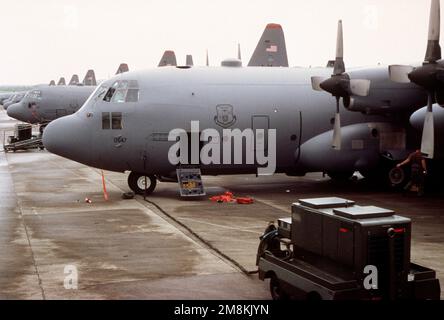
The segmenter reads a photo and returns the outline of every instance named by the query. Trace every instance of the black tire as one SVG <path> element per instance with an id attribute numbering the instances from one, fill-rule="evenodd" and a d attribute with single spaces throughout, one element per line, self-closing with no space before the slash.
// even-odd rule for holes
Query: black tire
<path id="1" fill-rule="evenodd" d="M 283 291 L 280 283 L 278 279 L 274 274 L 270 279 L 270 290 L 271 296 L 273 300 L 287 300 L 288 298 L 287 294 Z"/>
<path id="2" fill-rule="evenodd" d="M 360 171 L 361 175 L 369 182 L 376 185 L 399 189 L 403 188 L 409 180 L 408 178 L 410 174 L 408 169 L 404 167 L 400 168 L 396 168 L 395 166 L 387 166 L 385 167 L 381 167 L 377 169 L 369 171 Z"/>
<path id="3" fill-rule="evenodd" d="M 131 172 L 129 176 L 128 177 L 128 184 L 130 188 L 135 194 L 142 195 L 148 195 L 152 193 L 156 187 L 157 181 L 156 177 L 153 175 L 146 175 L 141 173 Z M 144 184 L 145 178 L 146 176 L 146 180 L 149 185 L 145 191 Z"/>
<path id="4" fill-rule="evenodd" d="M 403 187 L 407 184 L 408 180 L 408 176 L 406 170 L 403 168 L 397 168 L 395 165 L 388 173 L 388 178 L 390 182 L 391 186 L 396 187 L 402 188 Z"/>

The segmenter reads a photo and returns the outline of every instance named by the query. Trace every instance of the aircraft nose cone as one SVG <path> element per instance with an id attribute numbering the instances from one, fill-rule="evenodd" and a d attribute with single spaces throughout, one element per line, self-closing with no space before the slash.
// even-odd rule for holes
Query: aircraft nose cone
<path id="1" fill-rule="evenodd" d="M 90 164 L 91 156 L 90 148 L 91 144 L 91 137 L 89 128 L 86 125 L 77 115 L 72 115 L 60 118 L 49 123 L 44 130 L 42 140 L 45 147 L 50 152 L 69 159 L 88 165 Z"/>
<path id="2" fill-rule="evenodd" d="M 12 118 L 23 121 L 22 118 L 23 118 L 22 115 L 21 105 L 19 104 L 13 104 L 6 107 L 7 111 L 7 115 Z"/>

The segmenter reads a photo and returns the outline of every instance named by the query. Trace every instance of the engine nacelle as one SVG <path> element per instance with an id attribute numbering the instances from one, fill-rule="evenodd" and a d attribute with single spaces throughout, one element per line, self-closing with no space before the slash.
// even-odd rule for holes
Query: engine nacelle
<path id="1" fill-rule="evenodd" d="M 426 103 L 424 96 L 415 94 L 411 95 L 405 93 L 408 95 L 397 97 L 394 95 L 386 99 L 381 99 L 374 96 L 364 97 L 359 97 L 355 96 L 350 99 L 348 104 L 344 99 L 344 107 L 350 111 L 361 112 L 367 114 L 382 114 L 393 113 L 395 112 L 412 110 L 425 103 Z"/>
<path id="2" fill-rule="evenodd" d="M 377 167 L 381 160 L 381 154 L 398 150 L 405 150 L 406 144 L 406 134 L 405 129 L 388 123 L 362 123 L 343 127 L 341 130 L 342 141 L 341 150 L 336 150 L 331 147 L 332 142 L 333 130 L 329 131 L 315 137 L 307 141 L 301 145 L 300 150 L 296 151 L 295 156 L 299 160 L 297 164 L 307 172 L 314 172 L 318 171 L 329 172 L 343 172 L 369 170 Z"/>
<path id="3" fill-rule="evenodd" d="M 416 110 L 418 108 L 427 104 L 427 95 L 424 89 L 412 83 L 395 83 L 389 79 L 388 69 L 385 67 L 377 67 L 379 68 L 353 70 L 348 73 L 351 79 L 366 79 L 371 81 L 370 90 L 368 96 L 363 97 L 357 96 L 352 96 L 349 103 L 344 103 L 344 107 L 351 111 L 362 112 L 368 114 L 379 114 L 394 113 L 400 111 Z"/>

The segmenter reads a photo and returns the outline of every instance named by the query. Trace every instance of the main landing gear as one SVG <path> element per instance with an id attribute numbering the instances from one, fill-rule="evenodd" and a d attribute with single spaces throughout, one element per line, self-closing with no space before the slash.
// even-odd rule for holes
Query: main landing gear
<path id="1" fill-rule="evenodd" d="M 128 184 L 130 188 L 135 194 L 144 195 L 148 195 L 152 193 L 156 187 L 157 181 L 156 177 L 153 175 L 147 175 L 142 173 L 132 172 L 131 172 L 128 177 Z"/>

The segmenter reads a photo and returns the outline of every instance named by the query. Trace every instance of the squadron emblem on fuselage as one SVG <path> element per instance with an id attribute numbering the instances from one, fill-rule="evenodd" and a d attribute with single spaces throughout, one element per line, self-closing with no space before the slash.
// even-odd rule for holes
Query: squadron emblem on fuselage
<path id="1" fill-rule="evenodd" d="M 215 123 L 220 126 L 224 128 L 227 128 L 233 125 L 236 121 L 236 117 L 233 113 L 233 106 L 229 105 L 217 105 L 216 108 L 217 115 L 214 118 Z"/>

